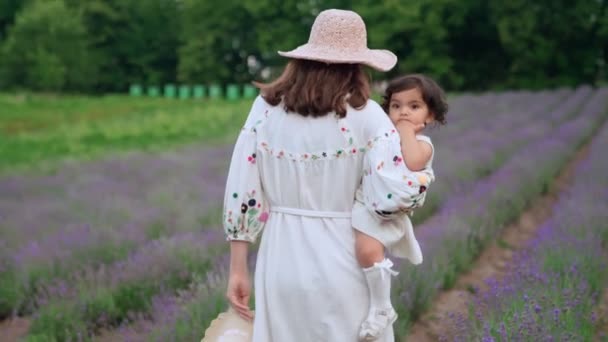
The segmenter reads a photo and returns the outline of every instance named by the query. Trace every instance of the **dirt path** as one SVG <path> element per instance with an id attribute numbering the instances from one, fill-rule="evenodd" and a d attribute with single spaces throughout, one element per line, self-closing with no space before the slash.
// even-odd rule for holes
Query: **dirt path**
<path id="1" fill-rule="evenodd" d="M 608 341 L 608 288 L 606 288 L 603 293 L 603 295 L 598 306 L 597 313 L 597 318 L 599 319 L 599 323 L 597 333 L 594 339 L 595 342 Z"/>
<path id="2" fill-rule="evenodd" d="M 447 319 L 449 313 L 458 313 L 467 316 L 467 301 L 470 296 L 469 288 L 474 287 L 480 289 L 486 288 L 484 280 L 490 277 L 500 278 L 508 269 L 510 262 L 515 250 L 522 248 L 535 234 L 539 226 L 551 216 L 553 206 L 557 200 L 560 193 L 570 185 L 576 165 L 588 155 L 589 145 L 585 145 L 560 173 L 556 180 L 555 186 L 546 194 L 534 201 L 533 205 L 524 212 L 517 221 L 505 227 L 499 238 L 488 246 L 481 254 L 468 272 L 461 275 L 452 289 L 440 293 L 433 302 L 430 309 L 415 323 L 405 341 L 414 342 L 438 341 L 441 336 L 450 336 L 448 324 L 443 324 Z"/>
<path id="3" fill-rule="evenodd" d="M 29 319 L 23 318 L 14 318 L 0 322 L 0 340 L 4 342 L 17 342 L 20 338 L 24 337 L 27 333 L 29 329 L 30 323 Z"/>

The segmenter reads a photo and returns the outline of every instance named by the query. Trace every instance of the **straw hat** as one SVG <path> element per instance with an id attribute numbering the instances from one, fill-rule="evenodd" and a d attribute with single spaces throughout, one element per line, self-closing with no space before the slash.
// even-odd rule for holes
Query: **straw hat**
<path id="1" fill-rule="evenodd" d="M 253 323 L 242 319 L 231 307 L 227 312 L 220 313 L 218 317 L 212 321 L 210 325 L 207 329 L 201 342 L 250 342 L 252 339 Z"/>
<path id="2" fill-rule="evenodd" d="M 365 23 L 359 15 L 352 11 L 329 9 L 321 12 L 316 18 L 311 29 L 308 43 L 300 46 L 293 50 L 287 52 L 279 51 L 279 55 L 290 58 L 312 60 L 330 63 L 346 63 L 350 64 L 361 63 L 381 71 L 387 71 L 393 68 L 397 61 L 397 57 L 389 50 L 375 50 L 367 48 L 367 35 Z"/>

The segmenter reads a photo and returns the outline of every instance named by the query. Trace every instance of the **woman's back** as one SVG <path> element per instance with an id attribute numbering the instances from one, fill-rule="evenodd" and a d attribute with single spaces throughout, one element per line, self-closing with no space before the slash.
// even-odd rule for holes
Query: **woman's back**
<path id="1" fill-rule="evenodd" d="M 281 105 L 271 106 L 260 97 L 254 106 L 257 116 L 257 146 L 256 159 L 266 197 L 271 207 L 281 207 L 317 211 L 350 212 L 354 196 L 363 175 L 363 159 L 375 136 L 383 131 L 391 131 L 392 125 L 378 104 L 371 100 L 361 109 L 347 108 L 347 116 L 341 119 L 333 113 L 320 117 L 305 117 L 295 113 L 287 113 Z"/>

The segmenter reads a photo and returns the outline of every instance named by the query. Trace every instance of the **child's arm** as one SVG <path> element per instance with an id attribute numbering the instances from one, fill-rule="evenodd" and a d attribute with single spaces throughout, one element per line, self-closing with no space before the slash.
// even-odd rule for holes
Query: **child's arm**
<path id="1" fill-rule="evenodd" d="M 401 151 L 407 168 L 413 171 L 422 171 L 432 156 L 432 147 L 427 143 L 416 138 L 416 133 L 424 128 L 423 124 L 418 127 L 408 121 L 401 120 L 397 122 L 396 127 L 399 131 L 401 142 Z"/>

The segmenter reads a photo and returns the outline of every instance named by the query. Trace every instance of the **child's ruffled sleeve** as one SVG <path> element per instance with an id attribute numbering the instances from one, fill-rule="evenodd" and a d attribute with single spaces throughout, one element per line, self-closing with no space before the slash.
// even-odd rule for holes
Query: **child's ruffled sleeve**
<path id="1" fill-rule="evenodd" d="M 262 230 L 269 215 L 267 202 L 264 193 L 256 160 L 257 139 L 256 128 L 263 123 L 268 112 L 268 104 L 259 96 L 254 103 L 245 124 L 240 133 L 235 145 L 231 161 L 226 185 L 223 210 L 223 226 L 228 240 L 237 240 L 255 242 L 258 235 Z"/>
<path id="2" fill-rule="evenodd" d="M 377 219 L 384 220 L 393 219 L 402 216 L 423 205 L 428 187 L 435 179 L 432 168 L 427 168 L 421 171 L 413 172 L 407 169 L 403 160 L 398 132 L 394 129 L 386 128 L 384 132 L 378 132 L 377 136 L 369 143 L 364 160 L 364 173 L 361 188 L 361 195 L 358 199 L 367 209 L 367 215 L 363 215 L 359 212 L 356 216 L 353 211 L 353 224 L 355 228 L 363 224 L 369 224 L 370 217 L 362 220 L 362 216 L 371 216 Z M 365 222 L 358 222 L 360 220 Z"/>

